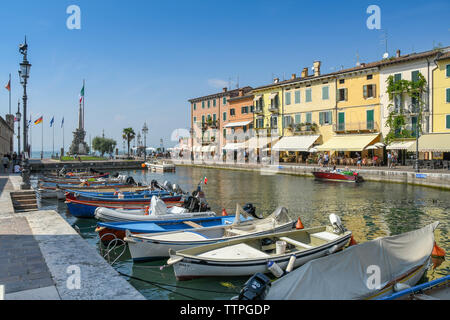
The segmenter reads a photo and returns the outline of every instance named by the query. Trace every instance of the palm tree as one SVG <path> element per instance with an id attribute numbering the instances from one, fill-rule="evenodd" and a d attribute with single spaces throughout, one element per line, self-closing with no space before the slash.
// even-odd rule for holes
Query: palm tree
<path id="1" fill-rule="evenodd" d="M 128 147 L 128 158 L 130 155 L 130 141 L 134 139 L 135 138 L 135 134 L 134 130 L 130 127 L 131 128 L 124 128 L 123 131 L 123 139 L 127 141 Z"/>

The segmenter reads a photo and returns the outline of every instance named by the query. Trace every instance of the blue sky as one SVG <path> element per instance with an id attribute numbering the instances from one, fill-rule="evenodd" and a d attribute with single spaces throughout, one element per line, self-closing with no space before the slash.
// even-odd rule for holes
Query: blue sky
<path id="1" fill-rule="evenodd" d="M 274 76 L 289 78 L 292 73 L 300 74 L 302 67 L 311 67 L 314 60 L 322 60 L 321 73 L 333 72 L 338 68 L 355 66 L 357 53 L 362 63 L 379 60 L 386 49 L 383 40 L 384 30 L 388 32 L 388 51 L 392 56 L 398 48 L 404 53 L 425 51 L 440 43 L 445 46 L 450 45 L 449 1 L 439 1 L 239 1 L 137 1 L 105 1 L 25 0 L 4 2 L 0 14 L 0 82 L 3 87 L 8 82 L 8 74 L 12 74 L 12 111 L 17 111 L 17 100 L 22 95 L 17 72 L 21 56 L 18 51 L 18 46 L 27 34 L 29 49 L 29 60 L 32 66 L 28 89 L 29 103 L 28 107 L 34 121 L 39 115 L 44 115 L 44 150 L 52 150 L 52 137 L 48 122 L 55 115 L 55 149 L 59 150 L 62 143 L 61 117 L 65 117 L 65 141 L 67 150 L 77 123 L 78 99 L 83 79 L 86 79 L 86 127 L 88 140 L 102 133 L 117 140 L 118 146 L 122 150 L 121 130 L 126 127 L 133 127 L 137 133 L 146 120 L 149 127 L 148 145 L 158 146 L 162 137 L 166 147 L 177 143 L 169 139 L 174 129 L 189 127 L 189 104 L 187 99 L 216 92 L 229 84 L 234 88 L 238 77 L 240 86 L 250 85 L 254 87 L 269 83 Z M 367 7 L 374 4 L 381 8 L 381 30 L 370 30 L 366 27 Z M 81 30 L 68 30 L 66 8 L 73 3 L 81 8 Z M 33 125 L 32 147 L 35 152 L 41 150 L 41 127 Z M 8 92 L 3 88 L 0 92 L 0 104 L 2 117 L 8 112 Z"/>

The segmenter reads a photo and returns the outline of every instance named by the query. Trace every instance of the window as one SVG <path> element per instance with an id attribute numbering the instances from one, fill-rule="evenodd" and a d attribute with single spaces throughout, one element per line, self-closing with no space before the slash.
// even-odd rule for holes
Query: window
<path id="1" fill-rule="evenodd" d="M 226 138 L 226 129 L 223 129 L 223 137 Z"/>
<path id="2" fill-rule="evenodd" d="M 325 86 L 323 87 L 322 88 L 322 99 L 324 100 L 328 100 L 329 98 L 329 86 Z"/>
<path id="3" fill-rule="evenodd" d="M 213 102 L 213 106 L 216 107 L 216 99 L 214 99 Z"/>
<path id="4" fill-rule="evenodd" d="M 254 111 L 254 107 L 252 104 L 250 107 L 250 112 L 253 113 Z"/>
<path id="5" fill-rule="evenodd" d="M 292 118 L 291 116 L 284 116 L 283 119 L 283 127 L 287 127 L 293 123 Z"/>
<path id="6" fill-rule="evenodd" d="M 401 73 L 397 73 L 399 74 L 395 74 L 394 77 L 394 82 L 400 81 L 401 79 Z"/>
<path id="7" fill-rule="evenodd" d="M 193 104 L 193 109 L 196 110 L 196 103 Z"/>
<path id="8" fill-rule="evenodd" d="M 202 101 L 202 109 L 206 108 L 205 107 L 204 101 Z"/>
<path id="9" fill-rule="evenodd" d="M 300 103 L 300 90 L 296 90 L 298 91 L 295 91 L 295 102 L 296 104 Z"/>
<path id="10" fill-rule="evenodd" d="M 211 121 L 211 116 L 212 115 L 208 114 L 207 119 L 208 122 Z"/>
<path id="11" fill-rule="evenodd" d="M 340 79 L 339 82 L 339 84 L 344 84 L 345 82 L 345 80 L 344 79 Z"/>
<path id="12" fill-rule="evenodd" d="M 321 125 L 325 125 L 332 124 L 332 111 L 326 111 L 324 112 L 319 112 L 319 124 Z"/>
<path id="13" fill-rule="evenodd" d="M 398 113 L 399 113 L 402 108 L 402 105 L 403 103 L 401 94 L 398 94 L 394 96 L 394 104 L 395 112 Z"/>
<path id="14" fill-rule="evenodd" d="M 272 100 L 271 98 L 271 104 L 270 108 L 278 108 L 279 104 L 279 100 L 278 95 L 277 93 L 273 98 Z"/>
<path id="15" fill-rule="evenodd" d="M 236 109 L 232 108 L 230 110 L 230 116 L 234 116 L 235 114 L 235 110 Z"/>
<path id="16" fill-rule="evenodd" d="M 412 131 L 411 133 L 413 137 L 416 137 L 417 133 L 417 128 L 418 130 L 417 124 L 418 120 L 417 122 L 417 118 L 416 116 L 412 116 L 411 119 L 411 131 Z"/>
<path id="17" fill-rule="evenodd" d="M 279 119 L 275 116 L 272 116 L 271 119 L 271 127 L 273 128 L 277 128 L 278 120 Z"/>
<path id="18" fill-rule="evenodd" d="M 202 115 L 202 124 L 206 123 L 205 122 L 205 117 L 206 116 Z"/>
<path id="19" fill-rule="evenodd" d="M 213 122 L 216 122 L 216 114 L 213 114 Z"/>
<path id="20" fill-rule="evenodd" d="M 295 124 L 297 124 L 301 123 L 301 114 L 295 114 Z"/>
<path id="21" fill-rule="evenodd" d="M 306 96 L 305 101 L 307 102 L 311 102 L 312 100 L 311 90 L 312 90 L 311 88 L 307 88 L 305 94 L 306 92 Z"/>
<path id="22" fill-rule="evenodd" d="M 372 84 L 370 85 L 364 85 L 363 88 L 363 94 L 364 98 L 374 98 L 375 96 L 375 89 L 376 85 Z"/>
<path id="23" fill-rule="evenodd" d="M 374 128 L 374 110 L 367 110 L 366 113 L 366 119 L 367 129 L 369 130 L 373 130 Z"/>
<path id="24" fill-rule="evenodd" d="M 450 77 L 450 64 L 449 64 L 447 65 L 446 66 L 446 77 Z"/>
<path id="25" fill-rule="evenodd" d="M 373 75 L 367 75 L 366 79 L 369 80 L 373 79 Z"/>
<path id="26" fill-rule="evenodd" d="M 286 105 L 290 105 L 291 103 L 291 92 L 286 92 L 285 95 Z"/>
<path id="27" fill-rule="evenodd" d="M 262 118 L 257 118 L 256 121 L 256 128 L 263 128 L 264 126 L 264 119 Z"/>
<path id="28" fill-rule="evenodd" d="M 241 113 L 244 114 L 248 114 L 248 106 L 245 106 L 241 107 Z"/>
<path id="29" fill-rule="evenodd" d="M 448 115 L 446 115 L 446 129 L 450 129 L 450 114 Z"/>
<path id="30" fill-rule="evenodd" d="M 313 113 L 310 112 L 306 113 L 306 123 L 307 123 L 311 124 L 312 122 L 312 114 Z"/>
<path id="31" fill-rule="evenodd" d="M 348 92 L 347 88 L 340 88 L 338 92 L 338 101 L 347 101 L 347 92 Z"/>
<path id="32" fill-rule="evenodd" d="M 223 97 L 223 104 L 224 106 L 227 102 L 227 98 L 225 97 Z"/>
<path id="33" fill-rule="evenodd" d="M 193 122 L 196 123 L 197 122 L 197 118 L 195 117 L 193 117 Z"/>
<path id="34" fill-rule="evenodd" d="M 345 128 L 345 112 L 339 112 L 338 115 L 338 129 L 339 131 L 343 131 Z"/>
<path id="35" fill-rule="evenodd" d="M 412 71 L 411 74 L 411 81 L 413 82 L 417 82 L 419 79 L 419 71 Z"/>
<path id="36" fill-rule="evenodd" d="M 207 103 L 207 107 L 210 108 L 210 100 L 208 100 Z"/>
<path id="37" fill-rule="evenodd" d="M 446 91 L 446 102 L 449 103 L 450 103 L 450 88 L 447 88 Z"/>
<path id="38" fill-rule="evenodd" d="M 226 120 L 227 113 L 225 112 L 223 112 L 223 121 L 227 121 Z"/>

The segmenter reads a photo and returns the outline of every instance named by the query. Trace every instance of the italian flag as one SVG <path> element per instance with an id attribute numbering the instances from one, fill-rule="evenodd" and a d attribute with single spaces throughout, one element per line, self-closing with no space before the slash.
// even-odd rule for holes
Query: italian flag
<path id="1" fill-rule="evenodd" d="M 81 103 L 84 98 L 84 83 L 80 93 L 79 103 L 81 104 Z"/>

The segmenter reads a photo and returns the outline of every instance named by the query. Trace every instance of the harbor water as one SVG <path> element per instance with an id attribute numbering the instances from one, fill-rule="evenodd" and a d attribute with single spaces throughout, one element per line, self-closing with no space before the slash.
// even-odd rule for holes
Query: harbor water
<path id="1" fill-rule="evenodd" d="M 300 217 L 305 228 L 326 224 L 329 224 L 328 215 L 334 213 L 338 215 L 347 229 L 352 230 L 356 242 L 362 242 L 389 235 L 394 235 L 420 228 L 435 221 L 440 221 L 440 225 L 435 233 L 437 244 L 448 253 L 450 249 L 449 235 L 450 229 L 450 192 L 444 190 L 393 183 L 365 182 L 361 184 L 317 181 L 312 178 L 286 175 L 262 175 L 257 172 L 195 168 L 178 166 L 175 173 L 156 173 L 145 170 L 125 171 L 120 173 L 133 176 L 136 181 L 148 184 L 153 178 L 162 183 L 166 180 L 179 185 L 184 191 L 193 191 L 199 182 L 207 177 L 207 185 L 202 185 L 211 208 L 220 215 L 224 207 L 230 216 L 235 212 L 236 203 L 242 204 L 252 203 L 258 212 L 266 216 L 273 212 L 278 206 L 285 206 L 293 219 Z M 166 260 L 157 261 L 149 263 L 133 263 L 127 248 L 124 253 L 113 266 L 117 271 L 134 277 L 128 281 L 148 299 L 229 299 L 237 294 L 248 277 L 232 278 L 217 277 L 178 282 L 174 276 L 172 267 L 164 267 Z M 95 231 L 96 219 L 78 219 L 70 215 L 64 202 L 51 199 L 44 199 L 39 202 L 40 209 L 55 209 L 73 226 L 79 228 L 82 236 L 100 252 L 100 241 Z M 430 268 L 420 282 L 436 279 L 450 273 L 450 262 L 444 261 L 436 269 Z M 122 251 L 118 249 L 111 254 L 116 256 Z"/>

